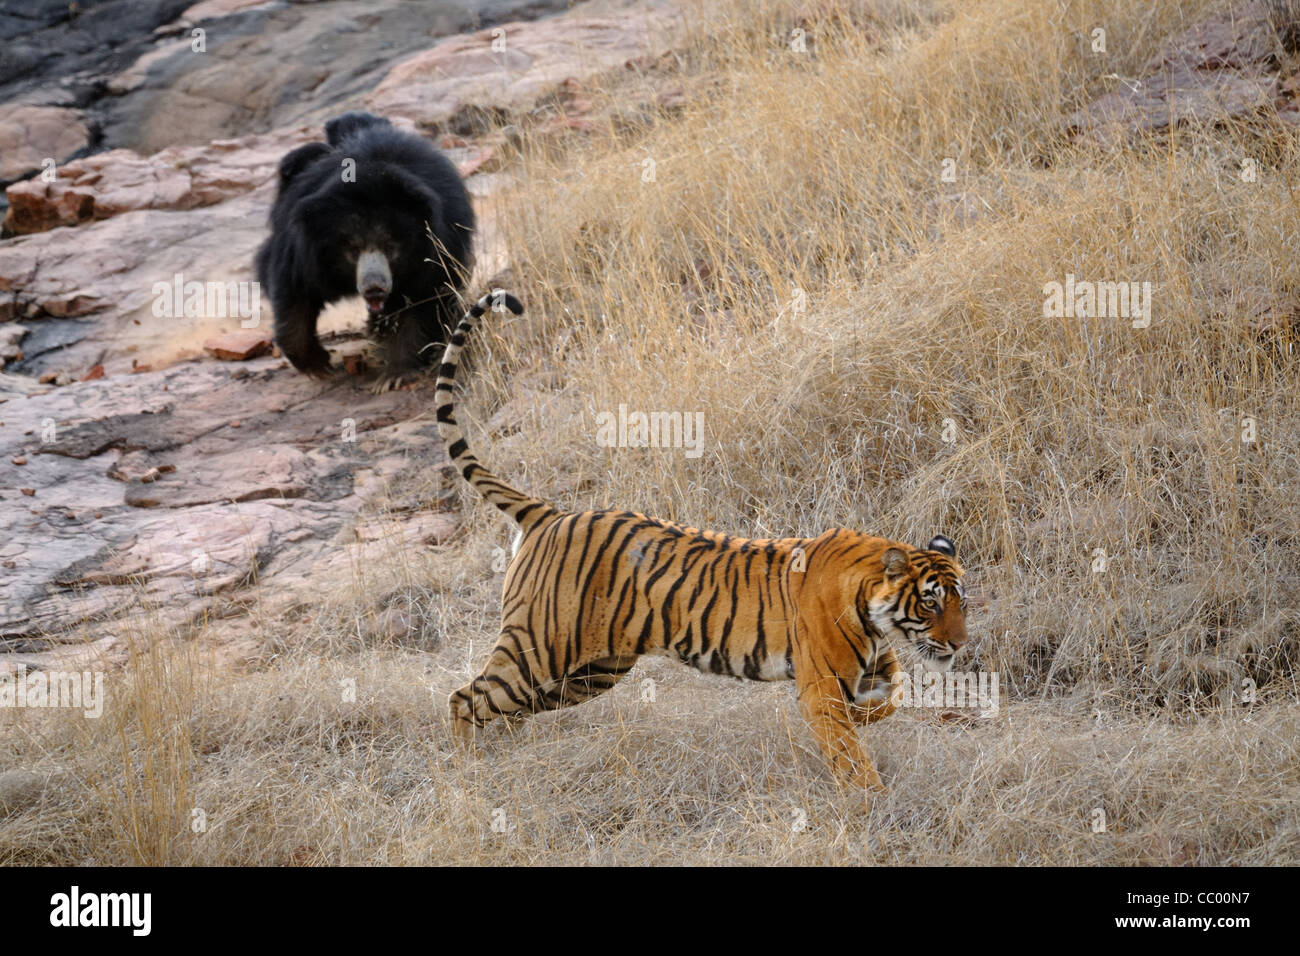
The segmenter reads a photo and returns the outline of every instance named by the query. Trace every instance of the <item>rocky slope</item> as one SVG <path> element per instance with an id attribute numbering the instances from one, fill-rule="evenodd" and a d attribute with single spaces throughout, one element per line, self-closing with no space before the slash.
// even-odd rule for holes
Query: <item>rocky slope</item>
<path id="1" fill-rule="evenodd" d="M 251 256 L 263 237 L 277 159 L 289 148 L 322 135 L 322 120 L 350 108 L 370 108 L 435 138 L 460 165 L 482 214 L 478 282 L 504 265 L 492 226 L 491 195 L 502 174 L 489 172 L 510 125 L 559 88 L 668 49 L 681 20 L 667 4 L 585 4 L 556 16 L 564 1 L 492 0 L 469 4 L 414 4 L 392 0 L 298 4 L 214 0 L 199 4 L 90 4 L 69 22 L 66 4 L 25 6 L 22 16 L 0 7 L 0 28 L 9 37 L 0 66 L 0 131 L 10 184 L 0 265 L 0 519 L 9 532 L 0 553 L 0 667 L 35 666 L 88 646 L 101 653 L 117 645 L 118 623 L 148 611 L 166 628 L 242 612 L 250 583 L 273 581 L 284 604 L 307 600 L 368 549 L 435 544 L 456 530 L 455 518 L 430 501 L 392 497 L 408 478 L 428 475 L 444 458 L 420 391 L 371 396 L 352 373 L 322 383 L 297 374 L 275 356 L 225 362 L 262 351 L 270 310 L 251 323 L 234 309 L 159 309 L 160 291 L 174 282 L 252 283 Z M 345 302 L 324 317 L 350 372 L 359 366 L 361 309 Z M 55 178 L 38 175 L 44 157 L 55 159 Z M 190 48 L 195 28 L 203 30 L 206 52 Z M 115 46 L 101 44 L 112 21 Z"/>
<path id="2" fill-rule="evenodd" d="M 564 0 L 482 0 L 474 3 L 416 4 L 395 0 L 299 3 L 210 0 L 200 3 L 85 3 L 71 19 L 66 2 L 0 3 L 0 179 L 10 181 L 0 268 L 0 520 L 9 533 L 0 547 L 0 651 L 0 668 L 42 663 L 88 645 L 99 652 L 116 646 L 119 623 L 147 611 L 168 627 L 244 613 L 254 580 L 283 607 L 306 602 L 370 549 L 440 542 L 455 531 L 455 516 L 404 492 L 444 461 L 420 390 L 370 396 L 362 378 L 343 373 L 325 383 L 299 376 L 273 355 L 225 363 L 265 348 L 269 314 L 249 328 L 230 310 L 154 308 L 175 281 L 250 283 L 252 254 L 263 236 L 276 161 L 288 148 L 321 135 L 321 121 L 347 108 L 369 108 L 439 141 L 461 165 L 482 215 L 478 284 L 506 262 L 494 235 L 492 205 L 509 125 L 558 102 L 555 129 L 582 129 L 589 101 L 573 92 L 599 73 L 654 61 L 683 34 L 683 17 L 667 0 L 596 0 L 557 14 Z M 1193 122 L 1261 121 L 1291 132 L 1300 116 L 1300 80 L 1282 70 L 1297 26 L 1272 22 L 1279 7 L 1250 0 L 1166 45 L 1144 70 L 1061 123 L 1066 133 L 1108 143 Z M 347 330 L 361 325 L 360 306 L 344 303 L 325 317 L 325 329 Z M 333 347 L 355 357 L 362 344 L 355 337 Z M 54 179 L 38 175 L 46 158 L 55 160 Z"/>

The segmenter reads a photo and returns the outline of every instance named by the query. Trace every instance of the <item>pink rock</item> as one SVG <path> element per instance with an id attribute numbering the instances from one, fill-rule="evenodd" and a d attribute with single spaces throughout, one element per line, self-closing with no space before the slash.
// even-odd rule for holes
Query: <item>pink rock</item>
<path id="1" fill-rule="evenodd" d="M 1267 2 L 1248 0 L 1228 10 L 1210 17 L 1172 39 L 1144 65 L 1144 77 L 1100 98 L 1065 119 L 1065 129 L 1103 143 L 1117 143 L 1134 134 L 1162 130 L 1186 121 L 1213 123 L 1266 108 L 1278 98 L 1280 88 L 1272 61 L 1279 42 Z"/>
<path id="2" fill-rule="evenodd" d="M 462 178 L 467 178 L 492 161 L 497 151 L 491 146 L 484 146 L 467 159 L 457 165 Z"/>
<path id="3" fill-rule="evenodd" d="M 37 177 L 8 187 L 10 207 L 4 224 L 9 233 L 28 234 L 113 216 L 139 209 L 185 210 L 214 204 L 253 190 L 271 178 L 285 152 L 322 135 L 315 127 L 298 127 L 232 140 L 218 140 L 204 145 L 170 147 L 147 157 L 126 149 L 113 150 L 71 162 L 57 170 L 58 178 L 48 183 Z"/>
<path id="4" fill-rule="evenodd" d="M 540 98 L 571 80 L 570 88 L 585 78 L 622 66 L 630 60 L 669 51 L 685 25 L 679 12 L 668 3 L 655 3 L 642 10 L 630 10 L 620 17 L 563 16 L 534 22 L 514 22 L 479 32 L 450 38 L 396 65 L 367 98 L 369 108 L 385 115 L 406 117 L 423 127 L 439 126 L 465 109 L 486 104 L 507 112 L 527 110 Z"/>
<path id="5" fill-rule="evenodd" d="M 79 111 L 68 108 L 11 104 L 0 106 L 0 181 L 12 180 L 41 168 L 46 159 L 52 159 L 57 163 L 89 145 L 89 135 Z"/>
<path id="6" fill-rule="evenodd" d="M 255 358 L 269 351 L 272 344 L 271 338 L 266 332 L 256 329 L 248 329 L 229 332 L 206 340 L 203 344 L 204 349 L 218 359 L 230 361 L 241 361 Z"/>
<path id="7" fill-rule="evenodd" d="M 192 23 L 219 18 L 267 3 L 270 0 L 203 0 L 186 9 L 181 15 L 181 19 Z"/>

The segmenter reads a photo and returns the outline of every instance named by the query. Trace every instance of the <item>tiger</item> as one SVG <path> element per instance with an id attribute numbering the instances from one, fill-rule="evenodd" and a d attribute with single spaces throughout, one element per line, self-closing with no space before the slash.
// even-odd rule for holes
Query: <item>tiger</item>
<path id="1" fill-rule="evenodd" d="M 446 345 L 435 385 L 437 426 L 451 462 L 473 489 L 518 525 L 515 551 L 504 575 L 499 638 L 479 674 L 448 697 L 452 734 L 463 742 L 473 741 L 476 730 L 498 717 L 515 718 L 579 704 L 612 690 L 643 655 L 666 655 L 706 673 L 760 681 L 794 680 L 799 708 L 837 783 L 884 792 L 879 772 L 859 742 L 857 729 L 895 713 L 903 693 L 896 644 L 915 644 L 928 671 L 946 671 L 966 643 L 966 595 L 953 541 L 938 534 L 922 549 L 837 526 L 815 537 L 746 538 L 693 528 L 626 510 L 565 511 L 508 485 L 477 461 L 457 421 L 454 394 L 457 366 L 467 339 L 487 309 L 521 315 L 524 307 L 514 296 L 496 289 L 469 307 Z"/>

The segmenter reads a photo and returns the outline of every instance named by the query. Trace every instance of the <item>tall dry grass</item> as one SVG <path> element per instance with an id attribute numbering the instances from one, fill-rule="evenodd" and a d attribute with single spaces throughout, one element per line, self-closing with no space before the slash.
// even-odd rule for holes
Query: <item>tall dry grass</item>
<path id="1" fill-rule="evenodd" d="M 952 535 L 988 603 L 980 659 L 1037 694 L 1098 682 L 1143 705 L 1203 702 L 1249 680 L 1295 695 L 1297 530 L 1300 525 L 1295 338 L 1297 228 L 1295 140 L 1243 124 L 1141 141 L 1117 152 L 1079 146 L 1062 134 L 1063 117 L 1150 57 L 1158 40 L 1193 22 L 1210 4 L 992 3 L 946 7 L 929 33 L 894 48 L 888 24 L 819 39 L 816 57 L 772 52 L 786 5 L 774 5 L 766 23 L 699 11 L 701 72 L 726 86 L 717 98 L 698 97 L 682 118 L 630 137 L 612 132 L 575 161 L 534 170 L 518 207 L 516 273 L 545 319 L 535 337 L 503 334 L 494 347 L 512 369 L 559 341 L 574 414 L 557 422 L 539 413 L 503 455 L 526 461 L 525 482 L 560 474 L 590 479 L 565 503 L 617 505 L 744 533 L 809 533 L 844 524 L 922 543 L 940 529 Z M 597 448 L 593 411 L 629 408 L 703 411 L 710 453 L 695 460 L 653 449 Z M 1119 319 L 1044 318 L 1044 283 L 1078 279 L 1151 282 L 1154 311 L 1149 329 Z M 1240 159 L 1249 155 L 1269 170 L 1255 183 L 1240 180 Z M 1086 38 L 1104 23 L 1112 56 L 1094 56 Z M 485 384 L 480 403 L 499 401 L 511 384 L 500 378 Z M 947 158 L 955 160 L 956 184 L 940 178 Z M 1106 573 L 1093 573 L 1096 550 L 1105 550 Z M 654 161 L 654 182 L 640 179 L 645 158 Z"/>
<path id="2" fill-rule="evenodd" d="M 1188 128 L 1106 149 L 1065 137 L 1062 118 L 1137 72 L 1162 41 L 1217 7 L 1213 2 L 774 2 L 695 2 L 675 57 L 590 91 L 610 123 L 561 149 L 526 134 L 503 227 L 528 315 L 483 330 L 462 396 L 472 444 L 502 474 L 569 507 L 625 507 L 745 535 L 807 534 L 840 524 L 920 543 L 939 530 L 955 538 L 974 595 L 972 665 L 1001 675 L 1002 713 L 963 727 L 907 711 L 871 728 L 867 742 L 891 790 L 870 807 L 832 784 L 785 686 L 728 682 L 649 660 L 601 700 L 494 733 L 481 757 L 457 752 L 446 738 L 444 696 L 479 667 L 493 639 L 500 578 L 491 565 L 512 529 L 462 487 L 468 531 L 447 549 L 360 566 L 312 616 L 257 619 L 261 653 L 238 667 L 203 656 L 220 623 L 175 649 L 139 623 L 137 665 L 110 678 L 111 713 L 96 723 L 61 714 L 0 714 L 0 767 L 26 766 L 53 781 L 35 805 L 0 819 L 0 862 L 187 863 L 1295 863 L 1300 845 L 1298 482 L 1296 136 L 1264 120 Z M 1044 283 L 1078 278 L 1153 283 L 1152 323 L 1043 317 Z M 703 412 L 706 453 L 598 446 L 594 413 L 618 408 Z M 396 601 L 423 622 L 410 639 L 376 639 L 365 623 Z M 645 104 L 678 85 L 687 105 L 669 114 Z M 1108 54 L 1091 53 L 1090 30 L 1106 28 Z M 808 30 L 809 54 L 788 49 L 794 28 Z M 1258 182 L 1241 181 L 1241 158 L 1260 161 Z M 505 427 L 483 425 L 509 403 Z"/>

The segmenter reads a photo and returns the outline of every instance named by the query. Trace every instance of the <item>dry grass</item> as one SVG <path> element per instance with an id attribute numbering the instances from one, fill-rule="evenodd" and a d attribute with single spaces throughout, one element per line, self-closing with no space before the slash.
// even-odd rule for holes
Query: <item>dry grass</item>
<path id="1" fill-rule="evenodd" d="M 1300 600 L 1300 394 L 1297 390 L 1297 142 L 1264 121 L 1185 130 L 1106 151 L 1066 140 L 1061 118 L 1136 72 L 1161 42 L 1216 6 L 1209 2 L 823 2 L 810 4 L 811 55 L 786 49 L 795 3 L 692 6 L 690 39 L 674 62 L 595 92 L 618 119 L 568 150 L 529 150 L 505 230 L 528 315 L 485 332 L 464 397 L 473 443 L 503 473 L 569 507 L 616 505 L 737 533 L 797 535 L 843 524 L 920 543 L 939 530 L 954 537 L 980 603 L 971 614 L 974 666 L 1000 673 L 1002 714 L 963 728 L 907 711 L 871 728 L 868 745 L 891 789 L 869 809 L 831 784 L 785 686 L 732 683 L 649 660 L 605 699 L 493 733 L 481 759 L 456 753 L 445 735 L 444 696 L 477 669 L 493 639 L 500 576 L 490 566 L 512 530 L 465 491 L 470 531 L 448 549 L 368 568 L 310 623 L 262 621 L 264 654 L 242 671 L 204 658 L 204 635 L 179 648 L 159 647 L 141 624 L 137 666 L 110 679 L 110 710 L 98 723 L 60 714 L 0 714 L 0 767 L 25 766 L 58 781 L 34 807 L 0 820 L 0 862 L 325 863 L 1294 863 L 1300 860 Z M 1153 283 L 1153 322 L 1043 317 L 1044 283 L 1076 277 Z M 592 413 L 618 408 L 704 412 L 706 452 L 599 447 Z M 395 597 L 423 616 L 420 637 L 402 646 L 368 639 L 363 621 Z M 627 114 L 669 79 L 689 104 L 675 115 Z M 486 437 L 480 423 L 511 399 L 522 408 L 518 431 Z M 1241 156 L 1261 161 L 1259 182 L 1240 181 Z M 1109 55 L 1093 56 L 1087 38 L 1105 25 Z M 193 808 L 207 812 L 206 833 L 191 830 Z M 944 158 L 955 159 L 956 183 L 941 180 Z M 1255 442 L 1241 441 L 1243 417 L 1255 421 Z"/>

